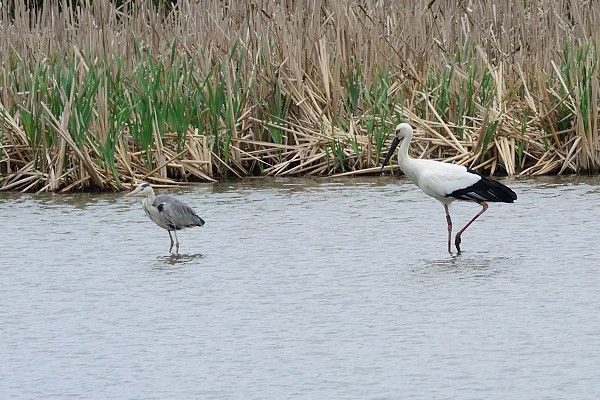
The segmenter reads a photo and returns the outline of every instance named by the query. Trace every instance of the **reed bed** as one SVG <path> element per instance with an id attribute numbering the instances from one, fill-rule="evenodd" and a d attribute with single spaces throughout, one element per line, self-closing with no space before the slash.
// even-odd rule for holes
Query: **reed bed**
<path id="1" fill-rule="evenodd" d="M 600 170 L 598 127 L 599 76 L 597 51 L 600 2 L 575 0 L 508 1 L 452 1 L 448 0 L 386 1 L 303 0 L 282 2 L 251 0 L 236 2 L 180 0 L 163 6 L 148 2 L 120 1 L 42 2 L 44 6 L 28 7 L 24 0 L 0 4 L 0 190 L 38 191 L 101 190 L 121 189 L 141 179 L 160 184 L 178 184 L 251 176 L 348 175 L 376 173 L 389 136 L 397 122 L 408 121 L 418 129 L 412 155 L 464 164 L 486 174 L 529 175 L 593 172 Z"/>

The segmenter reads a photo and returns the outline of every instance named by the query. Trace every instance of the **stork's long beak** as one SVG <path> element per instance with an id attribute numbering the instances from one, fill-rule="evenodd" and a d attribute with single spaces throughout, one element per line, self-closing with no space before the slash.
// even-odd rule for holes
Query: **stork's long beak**
<path id="1" fill-rule="evenodd" d="M 401 140 L 397 137 L 394 137 L 394 138 L 391 144 L 388 152 L 381 166 L 381 170 L 383 170 L 383 169 L 389 161 Z"/>

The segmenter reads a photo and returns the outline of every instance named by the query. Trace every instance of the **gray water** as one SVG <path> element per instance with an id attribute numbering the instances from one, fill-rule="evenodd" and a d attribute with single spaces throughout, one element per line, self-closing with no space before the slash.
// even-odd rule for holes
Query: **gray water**
<path id="1" fill-rule="evenodd" d="M 480 399 L 592 399 L 600 396 L 600 179 L 572 178 L 515 181 L 509 184 L 520 196 L 515 204 L 495 204 L 463 235 L 463 254 L 457 258 L 446 254 L 446 223 L 442 206 L 409 183 L 392 178 L 354 180 L 253 180 L 240 183 L 207 185 L 174 192 L 207 220 L 204 227 L 180 232 L 180 256 L 169 256 L 169 235 L 146 218 L 138 199 L 123 198 L 122 194 L 28 195 L 0 194 L 0 398 L 39 399 L 97 398 L 106 399 L 421 399 L 443 398 Z M 474 204 L 455 204 L 452 210 L 455 227 L 463 224 L 480 209 Z"/>

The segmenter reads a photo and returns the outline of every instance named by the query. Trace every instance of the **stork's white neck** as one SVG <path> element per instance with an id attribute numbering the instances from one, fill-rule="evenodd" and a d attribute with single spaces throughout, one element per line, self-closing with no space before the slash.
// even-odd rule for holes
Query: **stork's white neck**
<path id="1" fill-rule="evenodd" d="M 411 132 L 405 136 L 400 145 L 398 152 L 398 164 L 406 176 L 414 182 L 417 172 L 413 163 L 414 159 L 410 157 L 408 151 L 413 136 Z"/>
<path id="2" fill-rule="evenodd" d="M 404 170 L 404 166 L 412 159 L 409 155 L 408 152 L 409 147 L 413 136 L 411 131 L 411 133 L 406 134 L 400 145 L 398 152 L 398 163 L 400 167 Z"/>

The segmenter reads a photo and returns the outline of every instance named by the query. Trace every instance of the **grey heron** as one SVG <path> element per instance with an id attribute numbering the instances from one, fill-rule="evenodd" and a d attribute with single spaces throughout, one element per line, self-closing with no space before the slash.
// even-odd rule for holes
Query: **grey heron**
<path id="1" fill-rule="evenodd" d="M 461 165 L 445 163 L 432 160 L 410 158 L 408 150 L 413 134 L 413 128 L 407 123 L 401 123 L 396 127 L 394 137 L 388 152 L 382 164 L 382 169 L 390 159 L 398 144 L 402 142 L 398 152 L 398 163 L 401 169 L 410 180 L 422 189 L 424 193 L 440 201 L 445 208 L 448 233 L 448 251 L 451 255 L 452 222 L 449 212 L 449 205 L 456 200 L 468 201 L 478 203 L 482 208 L 455 236 L 455 246 L 459 255 L 461 251 L 460 245 L 462 233 L 481 215 L 487 210 L 488 206 L 487 202 L 496 202 L 513 203 L 518 197 L 510 188 L 494 180 L 485 177 L 476 172 Z"/>
<path id="2" fill-rule="evenodd" d="M 147 216 L 160 227 L 168 231 L 171 242 L 170 251 L 171 253 L 174 243 L 176 247 L 176 254 L 179 250 L 179 243 L 176 232 L 181 229 L 204 225 L 205 221 L 201 218 L 187 205 L 174 197 L 167 195 L 160 195 L 156 196 L 152 187 L 148 182 L 141 182 L 134 190 L 124 196 L 144 195 L 146 196 L 142 201 L 143 208 Z M 174 242 L 171 232 L 176 236 Z"/>

